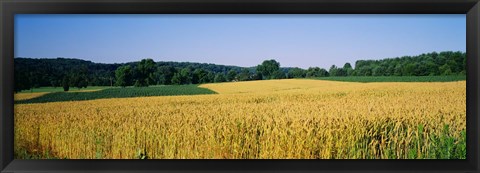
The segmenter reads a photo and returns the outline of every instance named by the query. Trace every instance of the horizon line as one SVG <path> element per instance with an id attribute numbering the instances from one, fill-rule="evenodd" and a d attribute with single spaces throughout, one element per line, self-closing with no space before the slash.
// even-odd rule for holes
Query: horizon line
<path id="1" fill-rule="evenodd" d="M 62 59 L 60 58 L 67 59 L 81 60 L 99 64 L 126 64 L 139 62 L 144 59 L 150 59 L 154 60 L 155 63 L 162 62 L 166 62 L 187 63 L 208 64 L 227 66 L 231 66 L 243 68 L 252 68 L 258 66 L 256 65 L 248 67 L 235 65 L 230 65 L 214 63 L 204 62 L 182 61 L 157 61 L 153 59 L 155 58 L 142 58 L 137 61 L 121 62 L 106 63 L 104 62 L 96 62 L 92 60 L 82 59 L 83 58 L 62 57 L 49 58 L 47 57 L 14 57 L 14 59 L 16 58 L 33 59 Z M 466 51 L 458 51 L 460 50 L 455 51 L 449 50 L 451 51 L 436 51 L 424 53 L 413 55 L 405 55 L 393 57 L 384 58 L 376 59 L 359 59 L 354 62 L 346 62 L 343 64 L 349 63 L 353 66 L 358 61 L 366 61 L 375 60 L 373 61 L 391 59 L 406 57 L 418 56 L 426 54 L 438 53 L 447 52 L 457 52 L 466 53 Z M 321 68 L 323 67 L 315 66 L 311 66 L 307 68 L 288 66 L 280 66 L 280 68 L 296 68 L 305 69 L 318 67 Z M 260 64 L 264 61 L 267 60 L 272 60 L 272 59 L 280 63 L 281 65 L 281 62 L 280 62 L 274 58 L 267 58 L 261 61 Z M 330 66 L 330 67 L 334 65 L 334 64 Z M 336 66 L 339 67 L 341 66 Z M 325 69 L 327 68 L 322 68 Z"/>

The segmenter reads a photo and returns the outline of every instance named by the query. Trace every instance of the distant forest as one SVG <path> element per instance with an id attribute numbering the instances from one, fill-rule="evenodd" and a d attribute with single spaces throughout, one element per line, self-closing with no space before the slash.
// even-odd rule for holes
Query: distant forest
<path id="1" fill-rule="evenodd" d="M 155 62 L 151 59 L 146 59 L 136 62 L 117 64 L 105 64 L 77 59 L 58 58 L 50 59 L 14 58 L 15 92 L 41 87 L 63 87 L 66 92 L 70 87 L 83 88 L 90 86 L 116 86 L 125 87 L 130 86 L 143 87 L 151 85 L 175 85 L 238 81 L 296 78 L 308 78 L 334 76 L 430 76 L 453 75 L 466 75 L 466 54 L 462 52 L 454 52 L 448 51 L 438 53 L 434 52 L 415 56 L 408 56 L 375 60 L 357 60 L 354 68 L 349 62 L 340 67 L 333 65 L 327 70 L 319 67 L 312 67 L 305 69 L 294 67 L 280 67 L 280 63 L 273 59 L 267 60 L 255 67 L 244 67 L 220 65 L 203 63 L 179 62 Z"/>

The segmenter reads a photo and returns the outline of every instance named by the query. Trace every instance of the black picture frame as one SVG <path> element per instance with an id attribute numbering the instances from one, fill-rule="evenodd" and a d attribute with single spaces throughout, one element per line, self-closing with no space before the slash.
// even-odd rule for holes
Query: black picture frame
<path id="1" fill-rule="evenodd" d="M 479 0 L 244 0 L 138 0 L 41 0 L 1 0 L 0 5 L 1 20 L 0 35 L 1 40 L 0 45 L 1 58 L 0 63 L 0 96 L 1 100 L 0 109 L 0 169 L 2 173 L 19 172 L 463 172 L 479 172 L 480 158 L 478 139 L 480 135 L 479 106 L 479 82 L 480 66 L 478 58 L 480 57 L 480 5 Z M 312 14 L 466 14 L 467 28 L 467 149 L 467 160 L 461 160 L 14 160 L 13 155 L 13 130 L 14 126 L 13 99 L 14 76 L 13 71 L 14 45 L 14 14 L 21 14 Z"/>

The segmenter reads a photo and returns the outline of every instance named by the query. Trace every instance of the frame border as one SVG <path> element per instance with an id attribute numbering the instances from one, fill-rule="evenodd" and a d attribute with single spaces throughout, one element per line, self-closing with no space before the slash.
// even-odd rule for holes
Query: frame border
<path id="1" fill-rule="evenodd" d="M 0 96 L 1 100 L 0 109 L 0 172 L 129 172 L 227 172 L 261 171 L 266 172 L 392 172 L 479 172 L 480 161 L 479 157 L 478 140 L 480 132 L 479 110 L 478 106 L 480 97 L 479 87 L 480 63 L 478 59 L 480 55 L 480 5 L 479 0 L 333 0 L 248 0 L 244 1 L 236 0 L 99 0 L 88 0 L 84 1 L 74 0 L 2 0 L 0 4 L 1 21 L 0 34 L 0 51 L 1 55 L 0 64 Z M 296 160 L 179 160 L 175 159 L 171 160 L 13 160 L 14 143 L 13 128 L 14 124 L 13 107 L 13 97 L 14 79 L 13 68 L 14 46 L 14 14 L 466 14 L 467 26 L 467 142 L 467 160 Z"/>

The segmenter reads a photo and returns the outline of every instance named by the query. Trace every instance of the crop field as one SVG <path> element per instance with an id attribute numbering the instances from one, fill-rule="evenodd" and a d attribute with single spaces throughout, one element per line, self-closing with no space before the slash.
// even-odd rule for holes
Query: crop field
<path id="1" fill-rule="evenodd" d="M 170 85 L 172 86 L 165 86 L 143 87 L 138 88 L 134 87 L 122 88 L 112 88 L 92 90 L 71 91 L 67 92 L 36 93 L 19 93 L 19 99 L 16 99 L 15 104 L 33 103 L 61 102 L 68 101 L 77 101 L 98 99 L 113 98 L 143 97 L 152 96 L 186 95 L 211 94 L 215 94 L 215 92 L 205 88 L 201 88 L 196 85 L 186 85 L 176 86 Z M 20 99 L 25 97 L 27 99 Z"/>
<path id="2" fill-rule="evenodd" d="M 59 92 L 63 91 L 63 88 L 61 87 L 42 87 L 38 88 L 33 88 L 29 90 L 24 90 L 19 93 L 37 93 L 54 92 Z M 80 89 L 74 88 L 70 88 L 70 92 L 82 92 L 91 91 L 95 91 L 103 89 L 111 88 L 113 87 L 105 86 L 88 86 L 90 87 Z"/>
<path id="3" fill-rule="evenodd" d="M 322 77 L 316 79 L 325 80 L 339 81 L 354 82 L 445 82 L 458 81 L 462 81 L 466 80 L 466 75 L 454 75 L 450 76 L 355 76 L 337 77 L 339 76 L 331 77 Z"/>
<path id="4" fill-rule="evenodd" d="M 79 100 L 72 99 L 15 104 L 15 159 L 45 158 L 94 159 L 255 159 L 432 159 L 466 158 L 466 81 L 440 82 L 387 82 L 369 83 L 303 79 L 286 79 L 284 80 L 272 80 L 203 84 L 198 87 L 210 92 L 196 95 L 176 95 L 126 98 L 100 97 L 95 99 Z M 41 95 L 23 99 L 41 98 L 46 95 Z M 155 86 L 142 89 L 155 89 Z"/>
<path id="5" fill-rule="evenodd" d="M 20 92 L 15 94 L 14 96 L 14 100 L 18 103 L 27 102 L 32 100 L 30 99 L 34 99 L 48 94 L 51 95 L 51 93 L 56 92 L 62 92 L 64 91 L 51 90 L 48 92 L 44 90 L 48 90 L 44 88 L 41 90 L 46 92 Z M 103 90 L 95 87 L 92 87 L 92 88 L 81 90 L 68 91 L 70 92 L 68 93 L 86 92 L 93 92 Z M 49 96 L 48 96 L 46 97 L 51 97 Z M 41 99 L 46 99 L 44 98 L 43 98 Z M 94 88 L 96 89 L 93 89 Z"/>
<path id="6" fill-rule="evenodd" d="M 44 95 L 48 93 L 49 92 L 37 92 L 33 93 L 18 93 L 14 95 L 14 100 L 16 101 L 27 100 L 39 97 Z"/>

